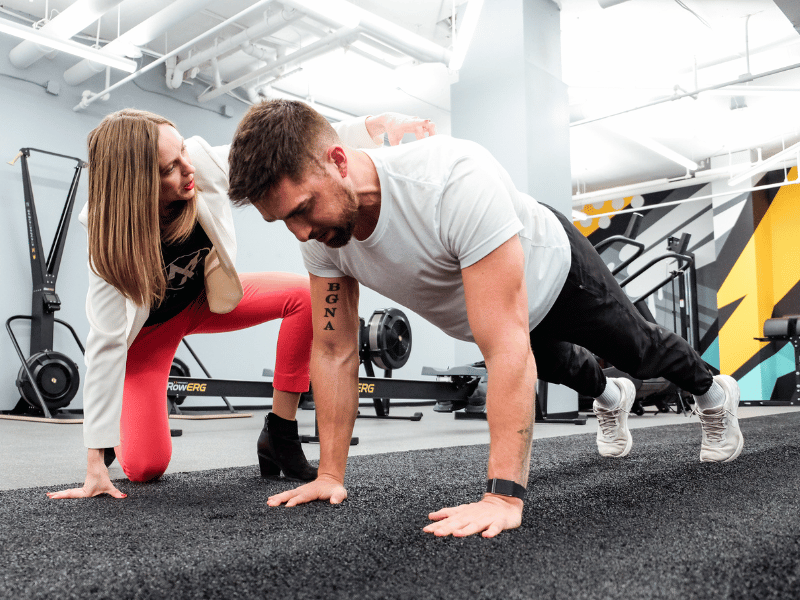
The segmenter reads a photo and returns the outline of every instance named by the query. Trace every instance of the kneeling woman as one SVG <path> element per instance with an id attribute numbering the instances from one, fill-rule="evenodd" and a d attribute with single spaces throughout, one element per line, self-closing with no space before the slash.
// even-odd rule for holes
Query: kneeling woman
<path id="1" fill-rule="evenodd" d="M 313 480 L 317 472 L 304 458 L 295 419 L 300 393 L 308 389 L 310 349 L 312 338 L 308 276 L 285 273 L 238 274 L 235 269 L 236 243 L 227 191 L 227 146 L 212 148 L 199 136 L 184 140 L 169 120 L 149 112 L 127 109 L 109 115 L 89 134 L 89 198 L 78 220 L 88 229 L 89 283 L 86 305 L 90 331 L 86 344 L 84 394 L 84 442 L 89 450 L 85 486 L 47 494 L 52 498 L 90 497 L 105 493 L 120 498 L 126 496 L 111 483 L 107 467 L 115 457 L 130 481 L 147 481 L 160 477 L 169 465 L 172 448 L 166 402 L 166 389 L 172 360 L 184 335 L 233 331 L 282 318 L 277 345 L 273 405 L 257 447 L 263 475 L 283 474 L 294 479 Z M 343 123 L 339 130 L 345 142 L 355 146 L 373 146 L 381 142 L 384 131 L 401 135 L 420 127 L 420 121 L 389 114 Z"/>

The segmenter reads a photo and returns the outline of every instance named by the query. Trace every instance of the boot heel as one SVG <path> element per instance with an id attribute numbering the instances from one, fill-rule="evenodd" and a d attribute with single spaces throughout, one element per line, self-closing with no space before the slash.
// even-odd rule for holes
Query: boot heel
<path id="1" fill-rule="evenodd" d="M 276 477 L 280 475 L 281 470 L 278 464 L 277 464 L 270 458 L 264 455 L 258 454 L 259 465 L 262 478 L 271 477 Z"/>

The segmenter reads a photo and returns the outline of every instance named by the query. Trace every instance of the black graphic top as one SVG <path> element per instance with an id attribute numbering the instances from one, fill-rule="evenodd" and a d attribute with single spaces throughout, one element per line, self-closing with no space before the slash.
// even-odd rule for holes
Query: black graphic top
<path id="1" fill-rule="evenodd" d="M 149 326 L 165 322 L 178 314 L 200 295 L 204 290 L 204 266 L 205 260 L 212 248 L 212 243 L 198 222 L 191 234 L 185 241 L 167 245 L 162 242 L 162 254 L 165 266 L 165 276 L 167 284 L 166 293 L 164 299 L 160 305 L 152 307 L 148 319 L 143 326 Z"/>

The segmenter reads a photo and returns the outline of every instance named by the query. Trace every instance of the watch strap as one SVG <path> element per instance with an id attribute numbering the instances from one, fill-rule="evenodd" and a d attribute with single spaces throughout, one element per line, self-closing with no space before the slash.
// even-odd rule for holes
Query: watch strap
<path id="1" fill-rule="evenodd" d="M 489 479 L 487 482 L 486 492 L 504 496 L 515 497 L 524 500 L 526 492 L 526 488 L 519 484 L 513 481 L 500 479 Z"/>

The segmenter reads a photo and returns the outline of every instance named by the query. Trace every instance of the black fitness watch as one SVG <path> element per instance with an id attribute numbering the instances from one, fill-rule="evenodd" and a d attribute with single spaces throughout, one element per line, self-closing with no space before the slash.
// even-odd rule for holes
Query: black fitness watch
<path id="1" fill-rule="evenodd" d="M 487 482 L 486 492 L 500 495 L 518 498 L 524 501 L 526 490 L 523 486 L 513 481 L 500 479 L 489 479 Z"/>

